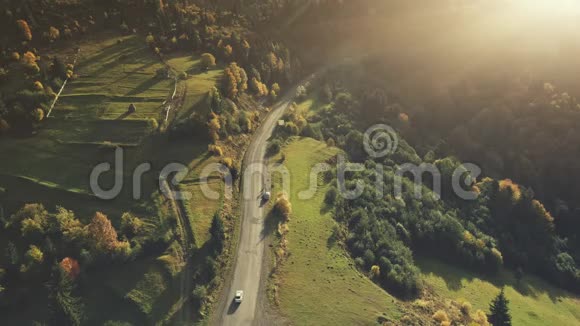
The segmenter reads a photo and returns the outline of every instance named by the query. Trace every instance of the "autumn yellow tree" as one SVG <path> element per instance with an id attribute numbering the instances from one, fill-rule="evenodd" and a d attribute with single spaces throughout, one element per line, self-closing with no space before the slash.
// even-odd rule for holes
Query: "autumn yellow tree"
<path id="1" fill-rule="evenodd" d="M 33 85 L 35 90 L 38 91 L 43 91 L 44 89 L 44 88 L 43 84 L 39 81 L 35 81 Z"/>
<path id="2" fill-rule="evenodd" d="M 233 49 L 231 45 L 227 45 L 223 48 L 224 54 L 224 55 L 226 58 L 230 58 L 231 57 L 233 53 Z"/>
<path id="3" fill-rule="evenodd" d="M 236 98 L 240 92 L 244 92 L 247 88 L 247 84 L 248 80 L 247 75 L 244 69 L 240 67 L 234 61 L 228 65 L 224 71 L 224 90 L 227 96 L 232 100 Z"/>
<path id="4" fill-rule="evenodd" d="M 377 265 L 373 265 L 371 268 L 370 273 L 371 277 L 376 278 L 380 276 L 380 267 Z"/>
<path id="5" fill-rule="evenodd" d="M 44 110 L 40 108 L 38 108 L 32 111 L 33 115 L 35 121 L 37 122 L 41 122 L 44 118 L 45 117 Z"/>
<path id="6" fill-rule="evenodd" d="M 263 83 L 259 81 L 254 77 L 251 78 L 250 85 L 251 89 L 254 93 L 256 96 L 260 97 L 267 96 L 268 94 L 268 90 L 267 86 Z"/>
<path id="7" fill-rule="evenodd" d="M 210 120 L 208 124 L 209 135 L 213 142 L 215 142 L 220 139 L 219 138 L 219 134 L 221 127 L 221 126 L 218 115 L 212 112 L 210 116 Z"/>
<path id="8" fill-rule="evenodd" d="M 32 39 L 32 35 L 31 30 L 26 20 L 17 20 L 16 22 L 18 26 L 19 30 L 24 41 L 31 41 Z"/>
<path id="9" fill-rule="evenodd" d="M 522 193 L 519 185 L 515 183 L 510 179 L 504 179 L 499 182 L 499 186 L 500 194 L 506 199 L 510 201 L 514 205 L 518 203 L 521 199 L 522 197 Z"/>
<path id="10" fill-rule="evenodd" d="M 37 58 L 35 54 L 29 51 L 25 53 L 24 54 L 21 59 L 22 63 L 26 69 L 35 74 L 40 72 L 40 69 L 37 63 Z"/>
<path id="11" fill-rule="evenodd" d="M 550 226 L 553 226 L 554 219 L 552 215 L 548 212 L 542 203 L 537 200 L 532 200 L 531 204 L 533 209 L 536 214 L 536 216 L 547 222 Z"/>

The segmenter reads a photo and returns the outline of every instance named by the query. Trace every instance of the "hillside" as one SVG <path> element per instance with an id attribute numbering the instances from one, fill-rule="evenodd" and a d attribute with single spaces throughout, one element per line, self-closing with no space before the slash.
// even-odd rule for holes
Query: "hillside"
<path id="1" fill-rule="evenodd" d="M 573 0 L 373 1 L 245 0 L 83 0 L 27 1 L 4 0 L 0 16 L 0 317 L 8 325 L 438 325 L 445 326 L 580 325 L 580 169 L 576 161 L 580 152 L 579 30 L 580 5 Z"/>

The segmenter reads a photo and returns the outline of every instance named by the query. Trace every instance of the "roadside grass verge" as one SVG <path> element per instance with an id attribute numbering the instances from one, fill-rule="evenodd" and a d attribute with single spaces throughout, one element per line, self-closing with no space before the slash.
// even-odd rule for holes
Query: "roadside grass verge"
<path id="1" fill-rule="evenodd" d="M 288 257 L 279 269 L 279 309 L 294 325 L 369 325 L 376 324 L 379 317 L 386 317 L 390 319 L 398 319 L 401 314 L 394 298 L 357 271 L 353 262 L 343 248 L 331 241 L 333 229 L 336 224 L 329 210 L 322 201 L 328 186 L 323 184 L 319 175 L 319 187 L 314 197 L 307 200 L 298 199 L 298 192 L 308 189 L 310 171 L 314 165 L 325 161 L 338 153 L 338 149 L 329 147 L 324 143 L 308 138 L 295 138 L 282 150 L 286 157 L 285 165 L 290 171 L 291 190 L 290 199 L 293 209 L 286 238 L 288 242 Z M 281 187 L 277 184 L 274 193 L 280 191 Z M 279 159 L 279 155 L 271 160 Z"/>
<path id="2" fill-rule="evenodd" d="M 529 325 L 533 326 L 554 325 L 580 325 L 580 299 L 567 292 L 552 286 L 534 276 L 527 275 L 518 283 L 512 273 L 503 270 L 498 276 L 492 278 L 480 276 L 473 273 L 435 260 L 422 257 L 418 257 L 416 261 L 422 272 L 423 277 L 427 285 L 431 287 L 440 296 L 454 300 L 463 299 L 468 301 L 476 308 L 489 312 L 489 303 L 500 291 L 503 286 L 507 297 L 510 302 L 509 306 L 513 325 Z"/>

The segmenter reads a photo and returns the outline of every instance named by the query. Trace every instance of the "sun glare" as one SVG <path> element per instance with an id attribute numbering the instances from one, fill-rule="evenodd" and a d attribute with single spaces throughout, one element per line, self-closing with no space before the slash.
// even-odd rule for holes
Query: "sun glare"
<path id="1" fill-rule="evenodd" d="M 567 16 L 574 16 L 580 14 L 580 0 L 513 0 L 513 2 L 517 8 L 527 14 L 539 16 L 547 18 L 555 18 Z"/>

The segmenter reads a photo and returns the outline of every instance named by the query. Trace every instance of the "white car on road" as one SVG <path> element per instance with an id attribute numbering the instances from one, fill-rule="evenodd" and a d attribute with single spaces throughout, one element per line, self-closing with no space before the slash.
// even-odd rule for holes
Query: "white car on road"
<path id="1" fill-rule="evenodd" d="M 269 192 L 264 192 L 262 196 L 262 198 L 265 202 L 269 201 L 271 197 L 271 193 Z"/>
<path id="2" fill-rule="evenodd" d="M 242 290 L 237 290 L 235 296 L 234 301 L 237 303 L 241 303 L 243 299 L 244 293 Z"/>

